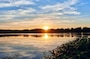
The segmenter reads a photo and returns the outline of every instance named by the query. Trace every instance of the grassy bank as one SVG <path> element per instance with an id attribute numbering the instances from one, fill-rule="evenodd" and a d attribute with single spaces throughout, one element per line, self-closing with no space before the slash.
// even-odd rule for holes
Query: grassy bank
<path id="1" fill-rule="evenodd" d="M 90 38 L 84 37 L 82 38 L 78 38 L 75 40 L 74 40 L 62 45 L 51 51 L 50 52 L 51 55 L 47 56 L 45 56 L 45 59 L 90 59 Z"/>

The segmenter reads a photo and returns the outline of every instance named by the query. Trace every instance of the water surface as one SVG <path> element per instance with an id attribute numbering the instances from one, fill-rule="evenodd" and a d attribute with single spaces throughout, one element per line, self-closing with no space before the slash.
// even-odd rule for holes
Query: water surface
<path id="1" fill-rule="evenodd" d="M 43 55 L 44 57 L 43 53 L 46 52 L 47 52 L 54 49 L 58 46 L 60 46 L 60 45 L 73 40 L 78 37 L 84 36 L 85 35 L 89 37 L 90 37 L 90 33 L 33 33 L 35 34 L 31 33 L 16 33 L 18 34 L 14 33 L 4 33 L 0 34 L 0 58 L 8 56 L 11 56 L 18 55 L 20 59 L 42 59 Z"/>

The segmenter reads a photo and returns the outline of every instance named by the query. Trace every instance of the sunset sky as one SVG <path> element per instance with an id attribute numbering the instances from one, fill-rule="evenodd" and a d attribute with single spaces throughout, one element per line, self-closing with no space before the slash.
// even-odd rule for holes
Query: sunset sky
<path id="1" fill-rule="evenodd" d="M 39 28 L 43 28 L 44 26 L 48 26 L 50 28 L 64 28 L 79 27 L 90 27 L 90 0 L 0 0 L 0 29 L 28 29 Z"/>

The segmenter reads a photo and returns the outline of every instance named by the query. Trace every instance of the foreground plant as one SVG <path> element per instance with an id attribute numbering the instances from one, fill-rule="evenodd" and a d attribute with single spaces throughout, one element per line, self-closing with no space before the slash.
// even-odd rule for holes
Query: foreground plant
<path id="1" fill-rule="evenodd" d="M 84 37 L 82 38 L 78 38 L 75 40 L 69 42 L 65 44 L 63 44 L 55 49 L 51 51 L 50 52 L 51 55 L 47 56 L 45 56 L 45 59 L 90 59 L 90 38 Z"/>

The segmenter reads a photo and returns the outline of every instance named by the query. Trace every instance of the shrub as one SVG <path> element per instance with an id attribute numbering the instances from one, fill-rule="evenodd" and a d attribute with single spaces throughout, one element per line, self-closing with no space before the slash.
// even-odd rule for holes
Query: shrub
<path id="1" fill-rule="evenodd" d="M 50 50 L 50 55 L 48 56 L 43 57 L 46 59 L 90 59 L 90 38 L 84 37 L 80 38 L 78 38 L 75 40 L 69 42 L 61 45 L 62 46 L 59 46 L 55 49 L 51 51 Z"/>

